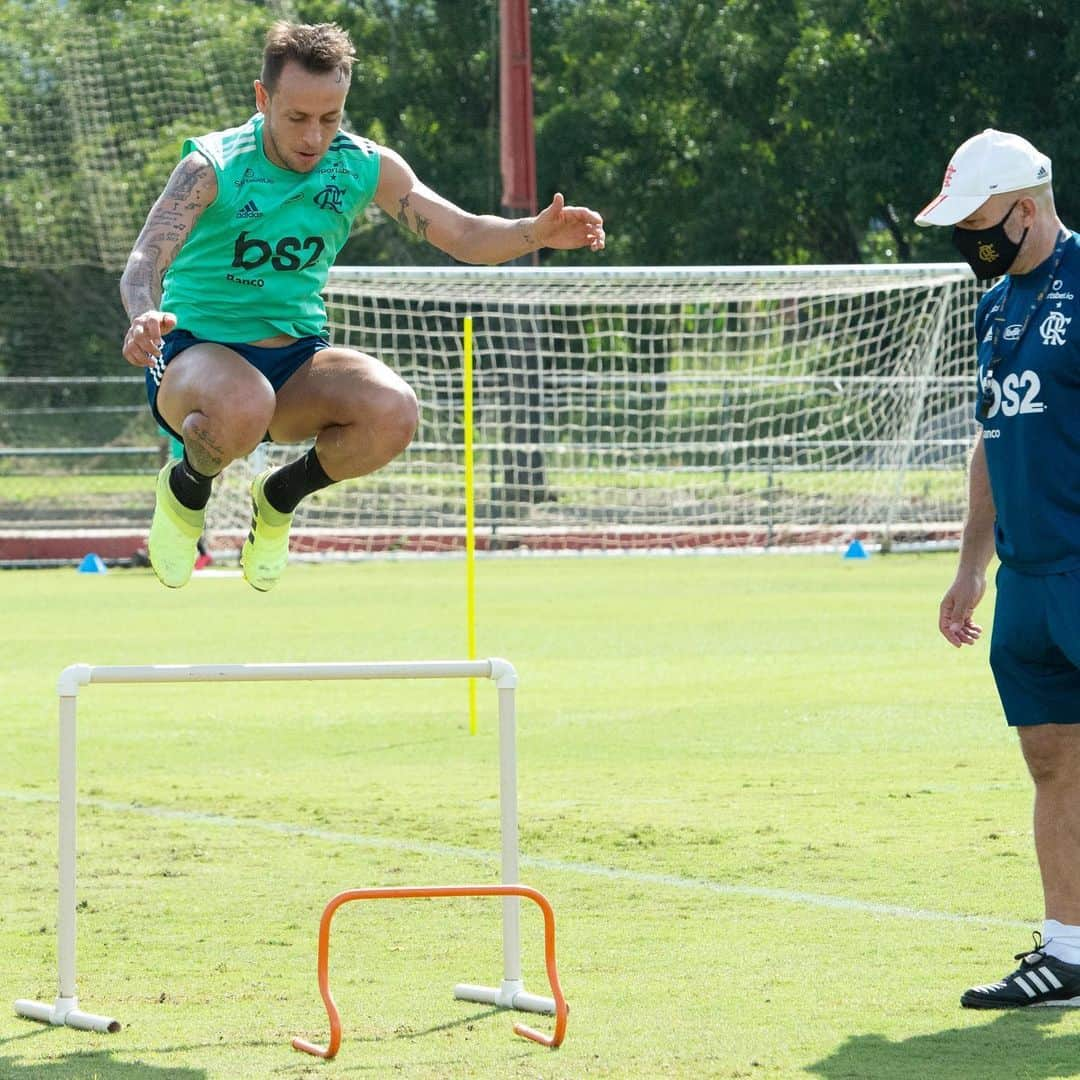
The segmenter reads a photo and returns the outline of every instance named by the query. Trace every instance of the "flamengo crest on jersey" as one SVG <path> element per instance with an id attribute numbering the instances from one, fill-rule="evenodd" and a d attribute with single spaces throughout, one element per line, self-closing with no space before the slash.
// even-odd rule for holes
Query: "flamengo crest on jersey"
<path id="1" fill-rule="evenodd" d="M 1064 316 L 1060 311 L 1054 311 L 1046 316 L 1039 328 L 1044 344 L 1058 346 L 1065 345 L 1065 331 L 1072 318 Z"/>
<path id="2" fill-rule="evenodd" d="M 162 308 L 176 313 L 179 327 L 203 338 L 224 342 L 250 342 L 281 334 L 299 337 L 322 334 L 327 321 L 321 294 L 330 268 L 350 233 L 353 220 L 373 198 L 379 177 L 379 149 L 369 141 L 339 130 L 325 156 L 309 174 L 279 168 L 266 157 L 263 146 L 263 116 L 257 113 L 243 126 L 186 140 L 182 154 L 198 151 L 212 164 L 217 178 L 218 196 L 204 211 L 165 276 Z"/>
<path id="3" fill-rule="evenodd" d="M 1066 240 L 1061 262 L 1047 288 L 1053 257 L 1029 273 L 1002 280 L 982 297 L 976 316 L 978 351 L 978 420 L 980 424 L 996 514 L 995 539 L 1000 560 L 1017 571 L 1041 574 L 1080 570 L 1080 324 L 1077 297 L 1080 292 L 1080 244 L 1073 235 Z M 1023 335 L 1020 328 L 1039 291 L 1046 290 Z M 994 318 L 1004 317 L 996 357 L 994 353 Z"/>

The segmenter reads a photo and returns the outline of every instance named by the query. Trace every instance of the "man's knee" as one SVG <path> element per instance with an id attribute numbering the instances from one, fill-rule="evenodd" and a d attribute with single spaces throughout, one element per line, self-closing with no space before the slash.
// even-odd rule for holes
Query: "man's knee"
<path id="1" fill-rule="evenodd" d="M 367 390 L 363 400 L 355 403 L 353 426 L 366 442 L 366 451 L 381 459 L 382 464 L 388 463 L 404 451 L 412 441 L 418 425 L 419 408 L 415 392 L 404 381 Z"/>
<path id="2" fill-rule="evenodd" d="M 222 469 L 232 461 L 247 456 L 258 446 L 265 436 L 273 416 L 275 399 L 269 384 L 263 387 L 256 383 L 242 394 L 232 395 L 186 415 L 181 431 L 187 448 L 198 448 L 207 461 L 218 463 Z"/>
<path id="3" fill-rule="evenodd" d="M 419 418 L 419 407 L 415 392 L 406 383 L 396 387 L 387 388 L 380 401 L 381 427 L 384 440 L 384 444 L 393 457 L 403 452 L 411 442 L 417 429 Z"/>
<path id="4" fill-rule="evenodd" d="M 1032 778 L 1036 784 L 1049 784 L 1063 781 L 1080 785 L 1080 725 L 1056 724 L 1042 724 L 1018 729 L 1024 758 Z"/>
<path id="5" fill-rule="evenodd" d="M 273 417 L 276 401 L 272 388 L 268 385 L 258 387 L 258 392 L 245 394 L 225 404 L 220 413 L 220 424 L 226 435 L 236 446 L 236 456 L 245 456 L 253 451 L 265 437 Z"/>

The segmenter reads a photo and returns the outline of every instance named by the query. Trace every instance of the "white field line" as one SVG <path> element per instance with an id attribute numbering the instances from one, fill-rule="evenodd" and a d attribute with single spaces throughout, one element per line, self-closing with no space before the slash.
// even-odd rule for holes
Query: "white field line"
<path id="1" fill-rule="evenodd" d="M 1019 920 L 928 910 L 794 890 L 717 882 L 673 875 L 610 867 L 597 864 L 521 854 L 519 861 L 522 866 L 625 883 L 708 893 L 863 914 L 932 922 L 976 924 L 991 927 L 1030 929 L 1030 923 Z M 235 817 L 218 813 L 182 810 L 84 797 L 79 799 L 79 806 L 111 813 L 131 814 L 194 825 L 242 829 L 326 841 L 335 844 L 478 862 L 497 867 L 499 852 L 432 842 L 423 842 L 342 832 L 288 823 Z M 25 803 L 57 803 L 57 796 L 0 790 L 0 800 Z"/>

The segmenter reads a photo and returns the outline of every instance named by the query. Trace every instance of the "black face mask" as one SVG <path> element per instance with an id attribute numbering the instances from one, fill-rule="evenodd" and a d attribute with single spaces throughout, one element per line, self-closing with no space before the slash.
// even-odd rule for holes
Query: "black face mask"
<path id="1" fill-rule="evenodd" d="M 1006 234 L 1004 225 L 1020 200 L 1017 200 L 998 223 L 986 229 L 970 229 L 954 228 L 953 243 L 969 264 L 980 281 L 1004 275 L 1013 263 L 1029 231 L 1026 227 L 1019 241 L 1014 242 Z"/>

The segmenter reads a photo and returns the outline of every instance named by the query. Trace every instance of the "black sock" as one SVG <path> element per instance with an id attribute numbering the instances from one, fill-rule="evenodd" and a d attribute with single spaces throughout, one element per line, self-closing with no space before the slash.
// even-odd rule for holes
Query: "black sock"
<path id="1" fill-rule="evenodd" d="M 282 513 L 292 513 L 303 498 L 334 483 L 320 465 L 314 446 L 304 456 L 274 472 L 265 482 L 263 494 L 272 507 Z"/>
<path id="2" fill-rule="evenodd" d="M 194 510 L 204 509 L 210 497 L 213 477 L 202 474 L 191 465 L 185 450 L 182 460 L 178 461 L 169 476 L 170 488 L 181 505 Z"/>

